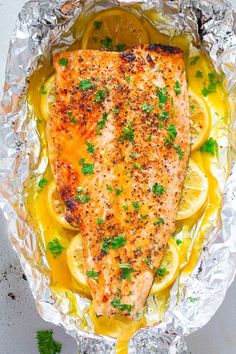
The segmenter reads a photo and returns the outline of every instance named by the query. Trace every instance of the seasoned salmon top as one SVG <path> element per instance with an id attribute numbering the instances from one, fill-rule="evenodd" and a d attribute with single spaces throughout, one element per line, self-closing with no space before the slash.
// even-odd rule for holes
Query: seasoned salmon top
<path id="1" fill-rule="evenodd" d="M 182 52 L 177 48 L 153 44 L 134 48 L 123 53 L 82 50 L 57 54 L 54 58 L 57 98 L 47 123 L 47 135 L 50 163 L 63 201 L 66 207 L 66 219 L 72 225 L 79 228 L 82 235 L 84 264 L 96 314 L 109 316 L 116 313 L 136 318 L 140 315 L 161 262 L 168 240 L 175 228 L 175 221 L 190 149 L 190 131 L 188 93 Z"/>

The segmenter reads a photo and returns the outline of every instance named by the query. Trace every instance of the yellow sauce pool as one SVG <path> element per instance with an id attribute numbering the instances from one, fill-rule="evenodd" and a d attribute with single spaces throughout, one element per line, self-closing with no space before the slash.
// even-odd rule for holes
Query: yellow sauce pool
<path id="1" fill-rule="evenodd" d="M 186 62 L 186 66 L 189 88 L 207 102 L 211 113 L 212 124 L 209 136 L 213 137 L 218 141 L 219 147 L 218 157 L 196 151 L 190 156 L 205 173 L 208 179 L 209 189 L 207 202 L 201 210 L 190 219 L 176 223 L 176 238 L 180 237 L 183 241 L 180 247 L 181 266 L 179 271 L 188 273 L 192 271 L 197 262 L 202 249 L 202 245 L 205 238 L 219 219 L 219 215 L 221 208 L 222 187 L 229 173 L 228 142 L 229 138 L 230 114 L 227 95 L 222 85 L 217 85 L 216 91 L 203 98 L 202 91 L 204 79 L 208 77 L 208 73 L 214 71 L 208 59 L 201 52 L 197 53 L 200 57 L 196 64 L 190 66 L 189 55 L 190 37 L 176 37 L 170 38 L 160 33 L 146 20 L 142 19 L 150 37 L 150 43 L 172 44 L 184 50 Z M 40 112 L 40 90 L 43 83 L 53 72 L 51 61 L 44 59 L 32 76 L 30 80 L 28 93 L 29 111 L 34 113 L 37 120 L 37 128 L 41 145 L 41 149 L 39 161 L 25 187 L 26 195 L 26 203 L 31 223 L 44 244 L 46 249 L 46 244 L 57 236 L 63 247 L 67 247 L 72 237 L 76 235 L 76 231 L 70 231 L 63 228 L 51 218 L 45 202 L 47 191 L 47 187 L 41 189 L 38 185 L 39 180 L 44 177 L 50 182 L 53 178 L 50 167 L 47 163 L 47 146 L 45 134 L 45 123 Z M 111 336 L 118 339 L 117 353 L 123 354 L 128 353 L 127 342 L 139 328 L 151 324 L 144 317 L 139 321 L 134 321 L 118 317 L 107 318 L 103 317 L 97 318 L 92 307 L 88 311 L 93 322 L 95 333 Z M 47 258 L 50 268 L 50 275 L 51 287 L 57 292 L 66 292 L 73 303 L 73 292 L 77 292 L 83 295 L 83 291 L 70 274 L 66 258 L 66 252 L 62 252 L 57 258 L 47 251 Z M 155 310 L 159 312 L 159 318 L 162 317 L 168 303 L 169 289 L 156 296 L 158 305 Z M 157 20 L 158 15 L 152 11 L 145 14 L 153 20 Z M 80 20 L 79 25 L 81 31 L 89 17 L 85 17 Z M 203 78 L 195 78 L 197 69 L 203 73 Z M 71 48 L 76 49 L 80 48 L 80 42 L 76 41 Z M 193 227 L 198 221 L 198 232 L 193 231 Z M 84 329 L 90 329 L 85 319 Z M 74 25 L 74 34 L 78 28 L 78 24 Z M 44 173 L 44 166 L 47 166 Z"/>

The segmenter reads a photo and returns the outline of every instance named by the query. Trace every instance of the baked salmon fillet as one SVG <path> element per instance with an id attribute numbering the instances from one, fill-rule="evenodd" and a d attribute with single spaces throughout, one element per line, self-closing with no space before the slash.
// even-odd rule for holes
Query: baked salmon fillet
<path id="1" fill-rule="evenodd" d="M 83 242 L 84 267 L 88 278 L 88 283 L 97 315 L 106 315 L 119 314 L 135 318 L 140 316 L 165 250 L 168 240 L 175 228 L 175 221 L 190 150 L 190 128 L 188 95 L 183 56 L 181 49 L 154 44 L 134 48 L 123 53 L 82 50 L 57 54 L 54 58 L 57 98 L 47 122 L 47 135 L 50 163 L 63 201 L 66 207 L 66 219 L 73 227 L 79 227 Z"/>

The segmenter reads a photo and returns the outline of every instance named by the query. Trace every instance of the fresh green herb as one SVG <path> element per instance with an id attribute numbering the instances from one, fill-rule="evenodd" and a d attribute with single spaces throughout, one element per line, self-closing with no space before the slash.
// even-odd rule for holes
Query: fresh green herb
<path id="1" fill-rule="evenodd" d="M 97 135 L 99 131 L 100 133 L 100 129 L 104 128 L 105 127 L 108 115 L 108 113 L 103 113 L 102 119 L 99 121 L 97 123 L 99 130 L 97 131 Z"/>
<path id="2" fill-rule="evenodd" d="M 152 188 L 152 190 L 154 194 L 154 195 L 159 196 L 164 194 L 165 193 L 165 189 L 163 185 L 156 183 L 155 183 Z"/>
<path id="3" fill-rule="evenodd" d="M 173 142 L 172 138 L 168 136 L 169 137 L 165 137 L 165 144 L 168 145 L 172 144 Z"/>
<path id="4" fill-rule="evenodd" d="M 193 303 L 199 300 L 199 298 L 193 297 L 188 297 L 188 300 Z"/>
<path id="5" fill-rule="evenodd" d="M 149 216 L 146 214 L 140 214 L 139 218 L 142 222 L 144 220 Z"/>
<path id="6" fill-rule="evenodd" d="M 125 50 L 126 49 L 126 45 L 121 43 L 118 43 L 116 46 L 116 51 L 120 52 Z"/>
<path id="7" fill-rule="evenodd" d="M 136 212 L 138 212 L 140 207 L 139 206 L 138 202 L 137 201 L 133 201 L 135 202 L 132 202 L 132 206 L 133 206 Z"/>
<path id="8" fill-rule="evenodd" d="M 164 277 L 167 273 L 167 269 L 164 267 L 160 267 L 155 270 L 156 275 L 158 275 L 160 277 Z"/>
<path id="9" fill-rule="evenodd" d="M 93 155 L 94 153 L 94 145 L 88 142 L 86 142 L 87 147 L 88 145 L 87 151 Z"/>
<path id="10" fill-rule="evenodd" d="M 109 237 L 108 236 L 102 245 L 102 250 L 106 252 L 107 253 L 109 251 L 110 247 L 115 250 L 122 247 L 126 244 L 127 240 L 125 236 L 121 235 L 117 235 L 112 239 Z"/>
<path id="11" fill-rule="evenodd" d="M 107 191 L 112 192 L 113 190 L 111 186 L 107 184 L 106 183 L 106 187 Z"/>
<path id="12" fill-rule="evenodd" d="M 84 204 L 90 200 L 91 199 L 90 195 L 86 194 L 84 196 L 84 192 L 82 188 L 80 187 L 78 187 L 77 190 L 77 194 L 74 199 L 74 201 L 79 201 L 83 204 Z"/>
<path id="13" fill-rule="evenodd" d="M 85 163 L 85 159 L 83 158 L 79 160 L 79 165 L 81 165 L 81 166 Z"/>
<path id="14" fill-rule="evenodd" d="M 137 169 L 142 169 L 142 165 L 138 164 L 135 162 L 133 165 L 134 168 Z"/>
<path id="15" fill-rule="evenodd" d="M 213 138 L 211 137 L 201 146 L 200 151 L 203 152 L 208 153 L 212 155 L 216 155 L 218 151 L 218 144 L 216 140 Z"/>
<path id="16" fill-rule="evenodd" d="M 129 209 L 128 205 L 123 205 L 122 208 L 127 211 Z"/>
<path id="17" fill-rule="evenodd" d="M 145 257 L 141 259 L 141 261 L 149 266 L 151 265 L 151 261 L 146 257 Z"/>
<path id="18" fill-rule="evenodd" d="M 195 109 L 195 105 L 194 104 L 190 104 L 190 107 L 193 111 Z"/>
<path id="19" fill-rule="evenodd" d="M 59 65 L 62 66 L 68 66 L 68 60 L 65 58 L 60 58 L 59 61 Z"/>
<path id="20" fill-rule="evenodd" d="M 87 277 L 94 279 L 96 282 L 98 280 L 99 272 L 95 272 L 93 268 L 91 271 L 87 271 L 86 276 L 87 274 Z"/>
<path id="21" fill-rule="evenodd" d="M 137 250 L 140 252 L 142 251 L 142 246 L 140 246 L 142 245 L 138 246 Z"/>
<path id="22" fill-rule="evenodd" d="M 179 156 L 179 159 L 182 160 L 183 158 L 183 151 L 181 147 L 177 144 L 173 144 L 174 149 L 175 149 Z"/>
<path id="23" fill-rule="evenodd" d="M 202 78 L 203 76 L 203 72 L 199 71 L 196 71 L 195 77 L 198 78 Z"/>
<path id="24" fill-rule="evenodd" d="M 168 112 L 164 111 L 162 113 L 158 114 L 158 119 L 162 121 L 164 121 L 170 118 L 170 116 Z"/>
<path id="25" fill-rule="evenodd" d="M 165 124 L 161 123 L 162 124 L 159 124 L 158 128 L 161 129 L 165 127 Z"/>
<path id="26" fill-rule="evenodd" d="M 132 310 L 133 306 L 129 304 L 121 304 L 121 299 L 117 297 L 118 298 L 116 298 L 112 301 L 110 303 L 113 308 L 117 308 L 122 311 L 126 311 L 126 309 L 129 314 Z"/>
<path id="27" fill-rule="evenodd" d="M 103 219 L 101 218 L 97 218 L 97 223 L 100 227 L 103 223 Z"/>
<path id="28" fill-rule="evenodd" d="M 108 86 L 107 88 L 106 86 L 105 91 L 109 93 L 110 92 L 110 88 Z"/>
<path id="29" fill-rule="evenodd" d="M 150 135 L 148 135 L 146 139 L 148 139 L 146 140 L 150 142 L 152 140 L 152 136 Z"/>
<path id="30" fill-rule="evenodd" d="M 190 61 L 190 65 L 195 65 L 200 58 L 200 56 L 195 56 L 193 57 L 192 57 Z"/>
<path id="31" fill-rule="evenodd" d="M 84 175 L 87 175 L 94 174 L 94 164 L 86 163 L 85 164 L 85 159 L 81 159 L 79 162 L 80 165 L 82 165 L 82 170 L 81 170 Z"/>
<path id="32" fill-rule="evenodd" d="M 81 203 L 84 204 L 90 200 L 91 199 L 90 195 L 87 194 L 83 196 L 80 198 Z"/>
<path id="33" fill-rule="evenodd" d="M 113 114 L 118 114 L 119 110 L 117 108 L 113 108 L 112 111 Z"/>
<path id="34" fill-rule="evenodd" d="M 80 81 L 79 85 L 79 89 L 83 91 L 96 87 L 95 86 L 94 82 L 93 84 L 89 79 L 85 79 L 81 81 Z"/>
<path id="35" fill-rule="evenodd" d="M 153 110 L 154 106 L 154 104 L 151 104 L 149 107 L 147 103 L 144 103 L 142 106 L 142 110 L 149 114 Z"/>
<path id="36" fill-rule="evenodd" d="M 59 240 L 57 239 L 59 238 L 54 238 L 52 241 L 48 242 L 47 247 L 53 255 L 57 256 L 61 254 L 61 253 L 64 249 L 65 248 L 61 245 Z"/>
<path id="37" fill-rule="evenodd" d="M 181 245 L 182 244 L 182 240 L 178 239 L 176 239 L 176 242 L 177 246 Z"/>
<path id="38" fill-rule="evenodd" d="M 167 89 L 166 87 L 161 89 L 158 88 L 157 91 L 157 96 L 159 100 L 159 108 L 162 109 L 163 109 L 163 104 L 165 104 L 166 103 L 168 99 Z"/>
<path id="39" fill-rule="evenodd" d="M 208 94 L 216 92 L 217 85 L 222 83 L 221 82 L 221 81 L 217 75 L 216 76 L 213 72 L 209 72 L 211 73 L 208 73 L 208 87 L 204 86 L 204 89 L 203 87 L 202 92 L 203 96 L 207 96 Z"/>
<path id="40" fill-rule="evenodd" d="M 47 94 L 47 90 L 44 84 L 41 86 L 41 91 L 40 89 L 41 93 L 42 94 Z"/>
<path id="41" fill-rule="evenodd" d="M 176 128 L 175 128 L 174 124 L 171 124 L 169 125 L 167 130 L 169 135 L 170 135 L 173 140 L 176 138 L 177 134 Z"/>
<path id="42" fill-rule="evenodd" d="M 118 196 L 123 192 L 123 189 L 116 188 L 115 191 L 115 195 Z"/>
<path id="43" fill-rule="evenodd" d="M 74 124 L 78 123 L 78 120 L 74 118 L 72 119 L 71 120 L 70 118 L 69 123 L 73 123 Z"/>
<path id="44" fill-rule="evenodd" d="M 102 24 L 102 22 L 100 21 L 94 21 L 94 23 L 93 23 L 96 30 L 99 30 L 101 28 Z"/>
<path id="45" fill-rule="evenodd" d="M 94 101 L 100 103 L 98 102 L 103 102 L 105 99 L 105 94 L 104 90 L 98 90 L 95 95 L 95 97 Z"/>
<path id="46" fill-rule="evenodd" d="M 164 219 L 160 217 L 156 219 L 153 224 L 156 226 L 156 225 L 165 224 Z"/>
<path id="47" fill-rule="evenodd" d="M 175 90 L 176 96 L 177 96 L 181 94 L 181 90 L 180 83 L 179 81 L 175 81 L 174 92 Z"/>
<path id="48" fill-rule="evenodd" d="M 130 281 L 131 279 L 131 273 L 137 272 L 137 271 L 131 268 L 130 264 L 119 264 L 119 268 L 121 269 L 121 276 L 122 278 L 127 280 Z"/>
<path id="49" fill-rule="evenodd" d="M 108 37 L 105 38 L 101 40 L 100 41 L 101 44 L 107 49 L 112 49 L 112 38 Z"/>
<path id="50" fill-rule="evenodd" d="M 53 331 L 51 330 L 39 330 L 41 331 L 37 331 L 36 337 L 37 341 L 38 349 L 39 354 L 54 354 L 61 353 L 62 345 L 61 343 L 55 341 L 53 337 Z"/>
<path id="51" fill-rule="evenodd" d="M 125 77 L 125 79 L 129 84 L 131 81 L 131 76 L 129 75 Z"/>
<path id="52" fill-rule="evenodd" d="M 129 157 L 133 159 L 136 158 L 137 154 L 136 152 L 131 152 L 129 156 Z"/>
<path id="53" fill-rule="evenodd" d="M 38 184 L 38 186 L 42 189 L 48 184 L 48 180 L 45 178 L 41 178 Z"/>
<path id="54" fill-rule="evenodd" d="M 101 247 L 104 252 L 108 253 L 108 252 L 110 249 L 110 244 L 106 241 L 104 241 Z"/>
<path id="55" fill-rule="evenodd" d="M 127 126 L 122 129 L 123 135 L 119 137 L 119 141 L 127 140 L 133 143 L 134 143 L 134 135 L 133 122 L 129 121 L 131 122 L 128 122 Z"/>

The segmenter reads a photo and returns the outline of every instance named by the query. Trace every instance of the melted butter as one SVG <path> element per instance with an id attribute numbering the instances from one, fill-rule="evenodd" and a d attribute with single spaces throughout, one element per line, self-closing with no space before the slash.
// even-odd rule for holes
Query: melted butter
<path id="1" fill-rule="evenodd" d="M 204 240 L 216 223 L 221 209 L 222 188 L 229 171 L 228 152 L 226 148 L 220 151 L 217 158 L 207 154 L 203 154 L 198 151 L 194 152 L 191 157 L 205 173 L 208 179 L 209 189 L 207 201 L 200 211 L 191 218 L 177 223 L 176 239 L 180 236 L 183 241 L 180 247 L 180 273 L 190 273 L 194 268 L 199 258 Z M 65 249 L 76 232 L 64 229 L 53 219 L 49 215 L 45 201 L 47 197 L 47 187 L 39 191 L 38 182 L 41 177 L 36 177 L 47 163 L 47 146 L 45 134 L 45 124 L 40 112 L 40 90 L 43 83 L 53 72 L 51 60 L 44 58 L 39 67 L 33 74 L 30 80 L 28 95 L 29 108 L 37 118 L 37 125 L 41 146 L 40 158 L 35 170 L 26 185 L 26 204 L 32 225 L 38 232 L 44 245 L 57 236 Z M 189 51 L 190 36 L 169 37 L 160 33 L 146 20 L 141 18 L 148 32 L 151 43 L 171 44 L 181 48 L 185 53 L 188 82 L 191 90 L 206 100 L 212 117 L 212 126 L 209 136 L 213 137 L 224 146 L 228 146 L 230 117 L 227 95 L 222 85 L 218 85 L 215 93 L 211 93 L 205 99 L 201 93 L 203 83 L 209 72 L 214 72 L 209 60 L 199 52 L 200 58 L 195 65 L 189 65 L 187 60 Z M 153 324 L 157 317 L 160 321 L 168 305 L 170 287 L 161 293 L 155 296 L 155 305 L 149 304 L 158 315 L 155 319 L 147 321 L 144 317 L 139 321 L 134 321 L 121 317 L 97 317 L 91 307 L 89 312 L 96 333 L 113 337 L 119 339 L 116 348 L 117 353 L 122 354 L 128 353 L 127 342 L 139 328 Z M 76 312 L 76 303 L 73 297 L 73 292 L 80 292 L 83 296 L 83 291 L 72 277 L 69 271 L 65 252 L 56 258 L 47 250 L 47 258 L 50 269 L 51 288 L 58 292 L 66 291 L 70 295 L 74 315 Z M 82 32 L 84 27 L 89 20 L 89 16 L 83 16 L 72 30 L 75 34 L 78 30 Z M 150 17 L 153 22 L 163 20 L 159 15 L 153 12 L 147 12 L 146 15 Z M 49 182 L 53 179 L 49 165 L 43 175 Z M 196 70 L 203 71 L 203 78 L 195 78 Z M 76 41 L 70 49 L 80 49 L 80 41 Z M 82 321 L 87 322 L 81 313 Z M 198 232 L 194 231 L 198 224 Z"/>

